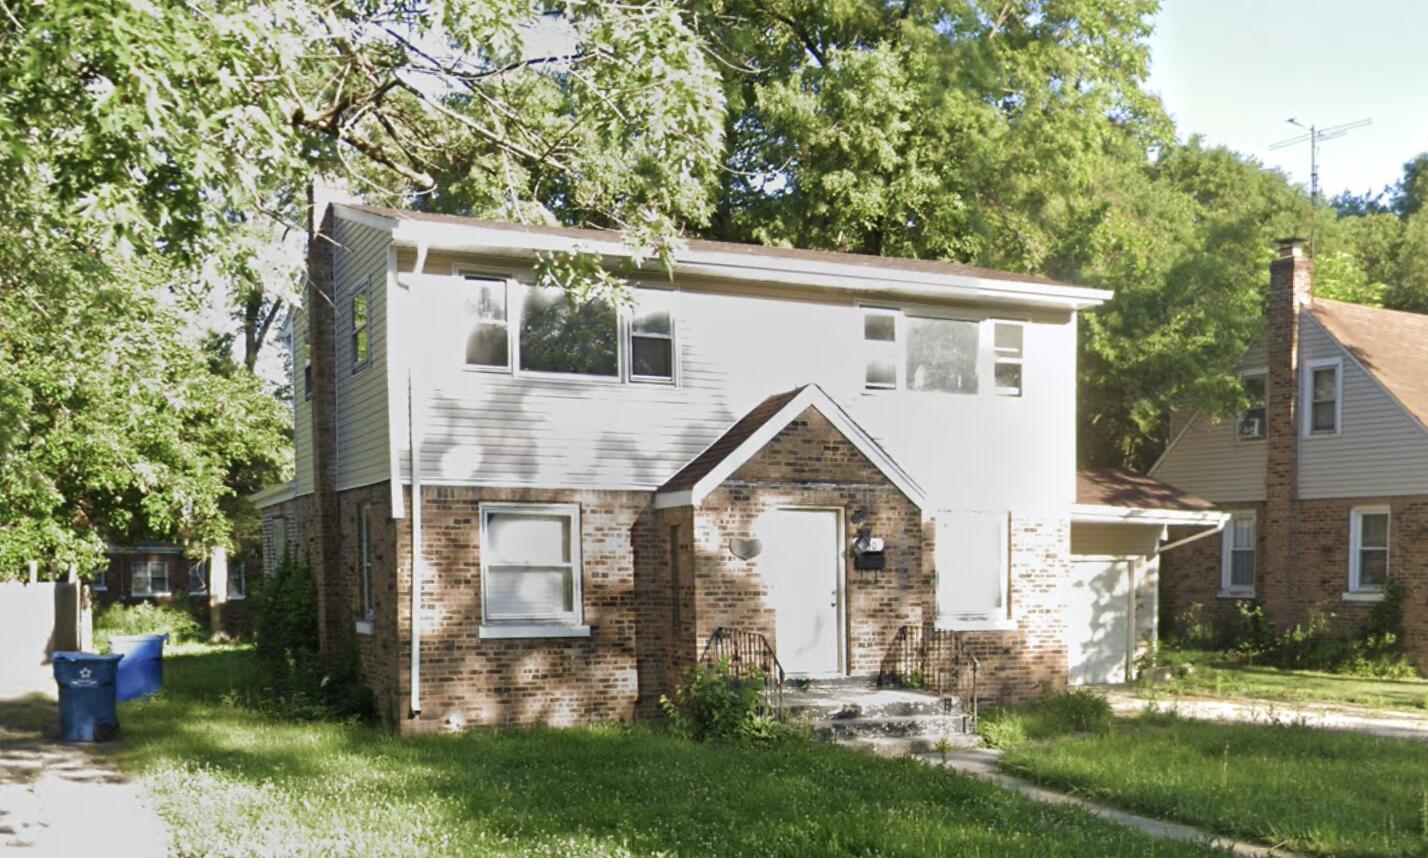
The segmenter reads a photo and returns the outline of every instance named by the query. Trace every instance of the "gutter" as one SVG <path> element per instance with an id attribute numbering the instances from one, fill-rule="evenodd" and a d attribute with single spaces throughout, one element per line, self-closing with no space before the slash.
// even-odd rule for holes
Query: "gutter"
<path id="1" fill-rule="evenodd" d="M 1091 504 L 1072 504 L 1071 517 L 1073 523 L 1100 524 L 1142 524 L 1149 525 L 1214 527 L 1216 532 L 1222 529 L 1230 517 L 1229 513 L 1212 510 L 1184 510 L 1103 506 Z"/>

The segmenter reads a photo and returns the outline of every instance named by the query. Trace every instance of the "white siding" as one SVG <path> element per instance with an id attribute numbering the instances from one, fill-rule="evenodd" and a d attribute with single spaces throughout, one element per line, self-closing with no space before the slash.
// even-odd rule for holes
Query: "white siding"
<path id="1" fill-rule="evenodd" d="M 1339 435 L 1301 437 L 1299 449 L 1299 491 L 1301 498 L 1329 498 L 1428 494 L 1428 435 L 1398 404 L 1314 319 L 1305 313 L 1300 335 L 1300 367 L 1320 358 L 1342 358 L 1342 423 Z"/>
<path id="2" fill-rule="evenodd" d="M 411 355 L 423 430 L 422 479 L 433 482 L 475 482 L 505 485 L 656 488 L 763 398 L 808 382 L 818 382 L 926 489 L 930 508 L 1061 510 L 1074 499 L 1075 317 L 1070 313 L 1037 315 L 1025 329 L 1024 397 L 997 397 L 985 378 L 977 395 L 863 390 L 863 313 L 852 301 L 835 303 L 792 292 L 776 297 L 720 291 L 691 280 L 676 297 L 678 386 L 516 376 L 464 369 L 460 314 L 454 311 L 462 286 L 418 287 L 410 297 Z M 432 255 L 426 273 L 451 274 L 452 259 Z M 404 424 L 398 428 L 399 450 L 408 450 Z M 413 262 L 404 252 L 398 265 L 406 270 Z M 409 473 L 404 453 L 400 473 Z"/>
<path id="3" fill-rule="evenodd" d="M 386 345 L 387 250 L 390 238 L 386 232 L 339 218 L 336 222 L 335 238 L 339 246 L 335 254 L 335 363 L 337 398 L 337 461 L 339 490 L 389 480 Z M 360 368 L 354 365 L 352 336 L 352 295 L 368 284 L 368 331 L 370 360 Z"/>
<path id="4" fill-rule="evenodd" d="M 1267 463 L 1267 445 L 1265 441 L 1243 441 L 1238 436 L 1237 420 L 1234 416 L 1217 418 L 1201 411 L 1193 416 L 1186 429 L 1151 470 L 1151 475 L 1190 493 L 1218 503 L 1236 501 L 1259 501 L 1265 498 L 1265 474 Z M 1247 352 L 1240 364 L 1241 371 L 1266 369 L 1265 347 L 1257 342 Z"/>

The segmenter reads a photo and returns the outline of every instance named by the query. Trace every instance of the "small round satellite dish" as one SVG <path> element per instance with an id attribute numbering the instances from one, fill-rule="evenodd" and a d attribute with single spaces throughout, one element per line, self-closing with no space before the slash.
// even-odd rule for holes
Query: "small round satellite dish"
<path id="1" fill-rule="evenodd" d="M 730 540 L 730 551 L 736 557 L 743 560 L 750 560 L 761 554 L 762 546 L 761 540 L 754 538 L 735 538 Z"/>

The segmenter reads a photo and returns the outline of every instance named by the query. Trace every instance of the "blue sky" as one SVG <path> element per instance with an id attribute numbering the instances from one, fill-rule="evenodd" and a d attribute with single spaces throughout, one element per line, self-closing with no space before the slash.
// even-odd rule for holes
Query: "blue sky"
<path id="1" fill-rule="evenodd" d="M 1320 181 L 1326 197 L 1346 189 L 1359 192 L 1398 180 L 1404 162 L 1428 147 L 1428 0 L 1164 0 L 1151 41 L 1152 67 L 1149 87 L 1161 96 L 1182 138 L 1198 132 L 1211 144 L 1222 144 L 1256 158 L 1307 185 L 1309 176 L 1308 145 L 1270 151 L 1268 145 L 1300 133 L 1285 121 L 1290 116 L 1325 127 L 1370 117 L 1374 124 L 1320 145 Z"/>

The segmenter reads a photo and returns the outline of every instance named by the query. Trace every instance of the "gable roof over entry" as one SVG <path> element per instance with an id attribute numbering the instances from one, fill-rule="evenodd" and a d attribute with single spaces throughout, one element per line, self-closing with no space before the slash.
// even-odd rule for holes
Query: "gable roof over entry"
<path id="1" fill-rule="evenodd" d="M 770 396 L 756 406 L 658 489 L 655 496 L 655 508 L 696 506 L 808 408 L 813 408 L 821 414 L 911 501 L 920 508 L 924 507 L 925 493 L 906 471 L 832 399 L 817 384 L 808 384 L 792 390 Z"/>

